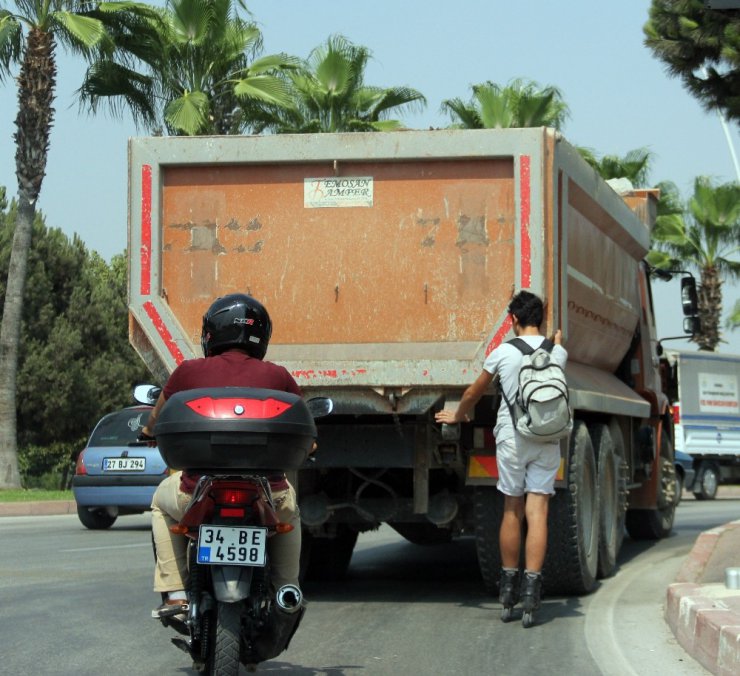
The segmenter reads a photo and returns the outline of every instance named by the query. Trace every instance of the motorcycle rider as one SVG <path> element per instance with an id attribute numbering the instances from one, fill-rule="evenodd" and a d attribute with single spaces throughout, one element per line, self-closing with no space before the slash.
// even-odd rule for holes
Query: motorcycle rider
<path id="1" fill-rule="evenodd" d="M 159 397 L 143 430 L 144 435 L 152 436 L 157 417 L 166 400 L 176 392 L 203 387 L 252 387 L 280 390 L 300 395 L 300 388 L 285 368 L 263 360 L 273 331 L 269 314 L 262 304 L 249 295 L 237 293 L 216 298 L 203 317 L 201 341 L 204 357 L 185 361 L 172 372 Z M 179 522 L 186 510 L 199 476 L 186 471 L 174 473 L 158 485 L 152 500 L 152 526 L 156 560 L 153 591 L 167 593 L 167 598 L 151 615 L 159 619 L 163 614 L 180 616 L 188 610 L 187 585 L 188 579 L 187 556 L 187 537 L 170 532 L 170 526 Z M 273 498 L 280 521 L 293 525 L 292 531 L 269 538 L 268 545 L 274 588 L 278 589 L 285 584 L 298 585 L 301 529 L 294 488 L 289 483 L 284 473 L 269 476 Z"/>

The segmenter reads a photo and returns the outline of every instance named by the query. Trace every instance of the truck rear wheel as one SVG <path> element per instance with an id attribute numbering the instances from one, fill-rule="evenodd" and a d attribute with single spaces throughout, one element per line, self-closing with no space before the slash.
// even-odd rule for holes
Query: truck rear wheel
<path id="1" fill-rule="evenodd" d="M 715 465 L 711 463 L 703 462 L 699 466 L 698 474 L 693 487 L 694 495 L 697 500 L 711 500 L 715 499 L 717 493 L 719 482 L 719 473 Z"/>
<path id="2" fill-rule="evenodd" d="M 316 537 L 304 528 L 302 535 L 301 565 L 302 573 L 301 578 L 306 580 L 335 581 L 343 579 L 346 574 L 359 533 L 343 524 L 339 524 L 335 537 Z"/>
<path id="3" fill-rule="evenodd" d="M 570 439 L 567 489 L 557 491 L 549 506 L 548 544 L 544 570 L 544 582 L 549 592 L 581 594 L 593 591 L 598 570 L 599 548 L 599 494 L 597 488 L 597 471 L 593 445 L 586 426 L 582 421 L 575 421 Z"/>
<path id="4" fill-rule="evenodd" d="M 648 510 L 636 509 L 627 511 L 626 527 L 629 534 L 635 540 L 655 540 L 667 537 L 672 530 L 677 502 L 675 494 L 675 472 L 673 447 L 667 434 L 664 430 L 661 435 L 661 444 L 658 468 L 659 476 L 657 477 L 658 485 L 657 508 Z"/>
<path id="5" fill-rule="evenodd" d="M 474 497 L 475 539 L 478 561 L 481 575 L 486 591 L 492 594 L 497 594 L 501 567 L 501 561 L 499 543 L 499 533 L 503 512 L 504 496 L 495 486 L 481 486 L 475 488 Z"/>
<path id="6" fill-rule="evenodd" d="M 600 423 L 590 426 L 589 430 L 597 461 L 597 482 L 599 497 L 599 533 L 598 578 L 604 578 L 612 576 L 616 570 L 618 556 L 623 539 L 626 498 L 621 475 L 621 457 L 608 426 Z M 619 434 L 618 427 L 614 431 Z M 621 433 L 619 439 L 621 444 Z"/>

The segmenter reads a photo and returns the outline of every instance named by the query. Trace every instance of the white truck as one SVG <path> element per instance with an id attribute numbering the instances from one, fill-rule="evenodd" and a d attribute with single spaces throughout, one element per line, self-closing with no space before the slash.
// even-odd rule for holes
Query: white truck
<path id="1" fill-rule="evenodd" d="M 691 488 L 697 500 L 715 499 L 719 485 L 723 483 L 740 483 L 740 355 L 730 355 L 708 352 L 671 351 L 667 353 L 670 371 L 668 392 L 672 402 L 675 434 L 675 449 L 689 454 L 694 459 L 695 479 Z"/>

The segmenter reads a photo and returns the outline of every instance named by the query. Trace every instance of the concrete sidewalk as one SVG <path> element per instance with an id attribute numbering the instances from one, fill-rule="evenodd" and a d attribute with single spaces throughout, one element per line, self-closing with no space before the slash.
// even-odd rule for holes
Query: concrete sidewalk
<path id="1" fill-rule="evenodd" d="M 684 650 L 711 672 L 719 676 L 738 676 L 740 672 L 740 590 L 728 589 L 725 585 L 725 568 L 740 567 L 740 519 L 702 533 L 681 567 L 674 583 L 668 586 L 665 613 L 666 621 Z"/>
<path id="2" fill-rule="evenodd" d="M 740 567 L 740 519 L 700 534 L 676 577 L 676 581 L 668 586 L 665 613 L 665 619 L 684 650 L 712 673 L 721 676 L 738 676 L 740 672 L 740 591 L 725 588 L 725 568 Z M 0 503 L 0 516 L 12 516 L 76 514 L 76 502 L 64 501 Z M 740 497 L 740 487 L 724 487 L 724 497 Z"/>

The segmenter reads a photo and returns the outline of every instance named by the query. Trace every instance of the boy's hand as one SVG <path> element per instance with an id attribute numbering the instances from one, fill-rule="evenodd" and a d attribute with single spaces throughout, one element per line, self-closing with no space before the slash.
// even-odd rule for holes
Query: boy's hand
<path id="1" fill-rule="evenodd" d="M 561 345 L 562 343 L 562 331 L 559 329 L 554 332 L 552 339 L 553 344 Z"/>
<path id="2" fill-rule="evenodd" d="M 458 417 L 458 411 L 443 410 L 435 413 L 435 421 L 439 423 L 448 424 L 456 424 L 462 422 L 469 422 L 469 417 L 466 415 L 462 417 Z"/>

